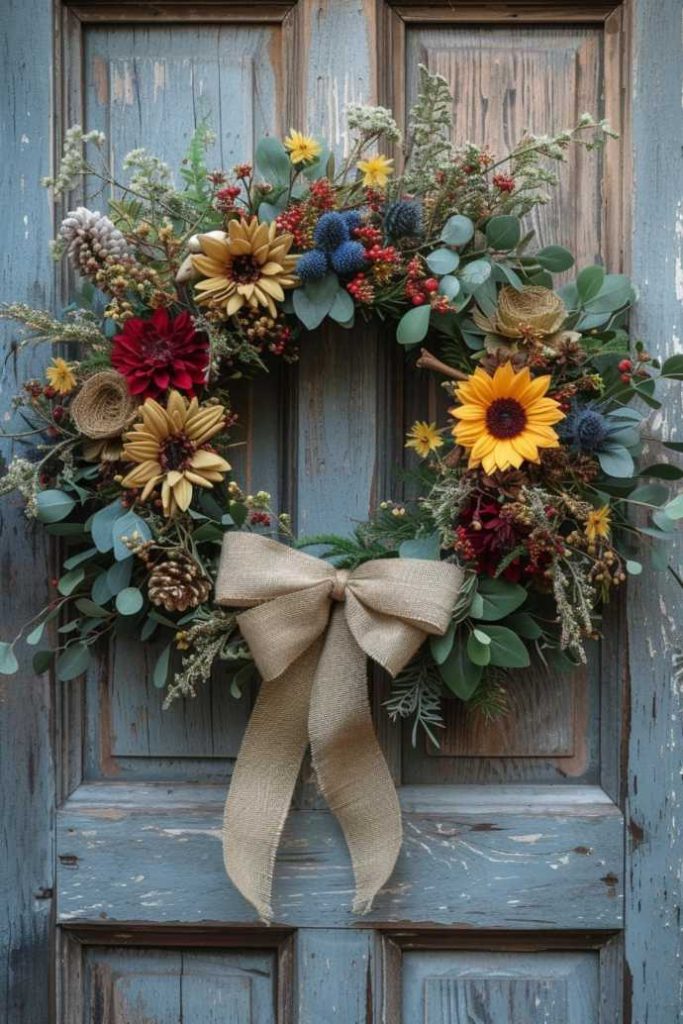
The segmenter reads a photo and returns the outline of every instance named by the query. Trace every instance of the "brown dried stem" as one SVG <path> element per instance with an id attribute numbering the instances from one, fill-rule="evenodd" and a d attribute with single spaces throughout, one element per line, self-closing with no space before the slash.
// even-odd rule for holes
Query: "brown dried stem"
<path id="1" fill-rule="evenodd" d="M 430 370 L 441 374 L 451 379 L 461 381 L 465 381 L 469 379 L 469 375 L 450 366 L 437 358 L 427 350 L 422 348 L 416 364 L 418 368 Z"/>

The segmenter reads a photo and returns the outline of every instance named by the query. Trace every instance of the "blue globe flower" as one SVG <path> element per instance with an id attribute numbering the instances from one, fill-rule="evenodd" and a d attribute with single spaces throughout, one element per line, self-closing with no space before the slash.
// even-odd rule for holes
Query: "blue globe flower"
<path id="1" fill-rule="evenodd" d="M 606 417 L 598 410 L 589 406 L 572 410 L 561 425 L 561 434 L 562 438 L 579 450 L 586 452 L 594 452 L 599 450 L 610 433 L 610 424 Z"/>
<path id="2" fill-rule="evenodd" d="M 301 255 L 297 263 L 296 270 L 297 275 L 304 284 L 322 279 L 328 271 L 328 259 L 325 253 L 317 249 L 313 249 Z"/>
<path id="3" fill-rule="evenodd" d="M 349 229 L 343 216 L 335 212 L 329 212 L 322 215 L 315 226 L 313 237 L 316 247 L 328 253 L 332 252 L 349 239 Z"/>
<path id="4" fill-rule="evenodd" d="M 351 276 L 362 270 L 366 262 L 365 250 L 362 244 L 356 241 L 346 241 L 336 248 L 331 257 L 332 268 L 341 276 Z"/>
<path id="5" fill-rule="evenodd" d="M 342 213 L 342 216 L 345 222 L 349 232 L 351 232 L 356 228 L 360 226 L 362 222 L 361 214 L 356 210 L 350 210 Z"/>
<path id="6" fill-rule="evenodd" d="M 402 238 L 418 236 L 422 234 L 422 211 L 420 203 L 416 200 L 396 200 L 386 205 L 384 212 L 384 221 L 386 233 L 389 238 L 397 240 Z"/>

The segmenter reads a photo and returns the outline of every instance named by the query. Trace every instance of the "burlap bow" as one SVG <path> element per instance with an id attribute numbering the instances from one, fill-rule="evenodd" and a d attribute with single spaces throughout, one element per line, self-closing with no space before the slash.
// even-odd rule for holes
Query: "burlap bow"
<path id="1" fill-rule="evenodd" d="M 373 729 L 367 691 L 366 654 L 394 676 L 416 652 L 427 635 L 446 632 L 463 576 L 456 566 L 442 562 L 413 559 L 374 560 L 348 572 L 256 534 L 232 533 L 225 535 L 215 595 L 219 605 L 250 608 L 238 616 L 239 626 L 263 679 L 234 770 L 225 809 L 223 836 L 226 871 L 236 886 L 264 920 L 272 919 L 271 894 L 275 857 L 301 764 L 309 742 L 320 789 L 341 825 L 351 854 L 356 886 L 353 912 L 365 913 L 396 864 L 402 837 L 400 808 L 393 782 Z"/>

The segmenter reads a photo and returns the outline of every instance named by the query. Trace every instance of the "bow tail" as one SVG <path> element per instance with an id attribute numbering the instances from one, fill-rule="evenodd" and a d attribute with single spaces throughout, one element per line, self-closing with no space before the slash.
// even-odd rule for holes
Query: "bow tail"
<path id="1" fill-rule="evenodd" d="M 271 897 L 275 858 L 301 765 L 308 743 L 308 716 L 312 685 L 321 647 L 318 640 L 277 679 L 263 682 L 243 739 L 232 777 L 224 812 L 223 849 L 226 870 L 233 883 L 266 923 L 272 919 Z"/>
<path id="2" fill-rule="evenodd" d="M 308 725 L 313 763 L 322 793 L 342 827 L 351 856 L 356 884 L 353 912 L 361 914 L 368 912 L 377 893 L 392 873 L 401 846 L 402 830 L 400 806 L 393 781 L 375 734 L 368 697 L 366 657 L 354 639 L 347 624 L 343 604 L 334 607 L 313 683 Z"/>

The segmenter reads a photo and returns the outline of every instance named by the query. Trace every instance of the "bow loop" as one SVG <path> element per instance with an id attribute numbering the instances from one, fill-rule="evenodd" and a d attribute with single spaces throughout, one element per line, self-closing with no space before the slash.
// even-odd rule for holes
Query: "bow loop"
<path id="1" fill-rule="evenodd" d="M 264 679 L 235 766 L 225 810 L 224 849 L 226 868 L 234 883 L 264 919 L 271 919 L 271 889 L 276 852 L 306 747 L 310 741 L 313 764 L 322 793 L 341 824 L 351 855 L 356 883 L 355 911 L 366 912 L 393 869 L 401 844 L 401 814 L 392 779 L 374 732 L 367 693 L 365 654 L 395 675 L 411 658 L 428 634 L 443 634 L 448 627 L 461 582 L 462 572 L 450 563 L 392 559 L 370 561 L 349 572 L 256 534 L 234 533 L 225 535 L 216 587 L 217 603 L 245 609 L 236 620 Z"/>

